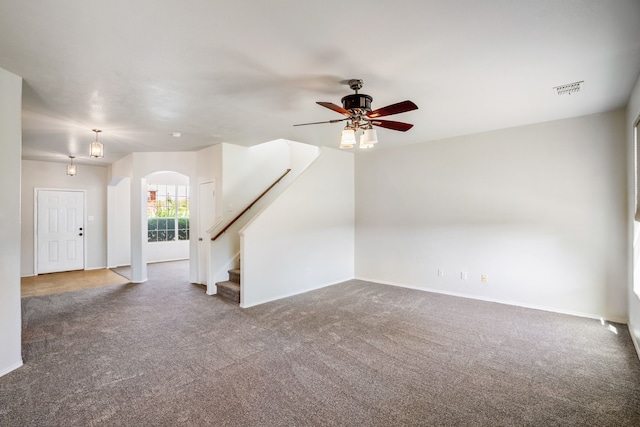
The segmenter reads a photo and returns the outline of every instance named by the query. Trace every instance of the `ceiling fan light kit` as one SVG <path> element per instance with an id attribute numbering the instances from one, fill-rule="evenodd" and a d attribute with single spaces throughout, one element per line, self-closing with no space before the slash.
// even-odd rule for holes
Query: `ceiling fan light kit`
<path id="1" fill-rule="evenodd" d="M 298 126 L 327 123 L 335 123 L 343 121 L 348 121 L 342 133 L 340 145 L 340 149 L 349 149 L 356 145 L 355 133 L 362 128 L 363 132 L 360 136 L 359 147 L 364 149 L 373 147 L 378 141 L 376 132 L 371 126 L 376 126 L 398 131 L 405 132 L 412 128 L 413 124 L 386 120 L 377 120 L 378 117 L 393 115 L 414 110 L 419 108 L 411 101 L 404 101 L 381 108 L 372 111 L 371 104 L 373 100 L 372 96 L 357 93 L 363 86 L 363 79 L 352 79 L 348 81 L 350 87 L 356 93 L 345 96 L 341 99 L 342 107 L 329 102 L 317 102 L 317 104 L 346 116 L 346 118 L 327 121 L 298 124 L 293 126 Z"/>
<path id="2" fill-rule="evenodd" d="M 340 144 L 339 148 L 342 149 L 349 149 L 353 148 L 356 142 L 355 135 L 355 130 L 346 128 L 342 131 Z"/>
<path id="3" fill-rule="evenodd" d="M 371 128 L 367 129 L 366 128 L 361 136 L 361 146 L 364 144 L 372 146 L 374 144 L 378 143 L 377 134 L 376 130 Z M 371 148 L 369 147 L 363 147 L 366 148 Z"/>

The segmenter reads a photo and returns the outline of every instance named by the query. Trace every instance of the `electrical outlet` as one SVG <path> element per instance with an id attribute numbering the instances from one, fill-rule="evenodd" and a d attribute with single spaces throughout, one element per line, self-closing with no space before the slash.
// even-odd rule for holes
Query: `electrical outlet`
<path id="1" fill-rule="evenodd" d="M 461 280 L 467 280 L 468 278 L 467 272 L 461 272 L 460 277 Z"/>
<path id="2" fill-rule="evenodd" d="M 437 272 L 438 277 L 444 277 L 444 270 L 442 269 L 438 269 Z"/>
<path id="3" fill-rule="evenodd" d="M 481 282 L 485 283 L 488 282 L 488 278 L 487 274 L 481 274 Z"/>

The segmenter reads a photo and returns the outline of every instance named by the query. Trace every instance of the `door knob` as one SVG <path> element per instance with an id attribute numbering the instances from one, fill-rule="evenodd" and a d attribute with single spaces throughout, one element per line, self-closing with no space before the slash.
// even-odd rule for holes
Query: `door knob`
<path id="1" fill-rule="evenodd" d="M 83 233 L 79 233 L 79 236 L 83 236 Z"/>

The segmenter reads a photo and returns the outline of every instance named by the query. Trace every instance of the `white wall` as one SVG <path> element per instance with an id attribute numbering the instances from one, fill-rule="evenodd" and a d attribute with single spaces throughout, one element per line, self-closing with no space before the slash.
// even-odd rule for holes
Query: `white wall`
<path id="1" fill-rule="evenodd" d="M 221 196 L 223 205 L 220 214 L 226 219 L 232 219 L 246 207 L 274 181 L 288 169 L 292 171 L 284 178 L 279 187 L 285 187 L 297 177 L 318 155 L 319 147 L 292 141 L 278 139 L 250 147 L 237 146 L 230 144 L 222 144 L 222 191 Z"/>
<path id="2" fill-rule="evenodd" d="M 634 161 L 635 155 L 634 146 L 633 125 L 640 115 L 640 76 L 631 95 L 627 110 L 626 130 L 627 130 L 628 184 L 628 222 L 627 237 L 626 241 L 628 250 L 628 260 L 629 270 L 627 295 L 628 293 L 629 329 L 637 351 L 640 357 L 640 300 L 633 290 L 634 280 L 640 280 L 640 242 L 634 242 L 634 228 L 640 227 L 640 223 L 634 222 L 635 208 L 635 165 Z M 634 250 L 633 245 L 636 246 Z"/>
<path id="3" fill-rule="evenodd" d="M 147 182 L 149 185 L 156 184 L 188 186 L 189 184 L 189 177 L 185 175 L 179 173 L 173 172 L 158 172 L 152 174 L 147 177 Z"/>
<path id="4" fill-rule="evenodd" d="M 227 144 L 219 144 L 203 149 L 197 152 L 197 162 L 196 166 L 197 172 L 197 184 L 199 185 L 203 183 L 215 181 L 215 193 L 216 203 L 215 210 L 219 213 L 222 209 L 222 197 L 217 197 L 222 195 L 222 173 L 223 146 Z M 215 223 L 203 224 L 203 228 L 210 229 Z M 198 236 L 204 239 L 206 236 Z"/>
<path id="5" fill-rule="evenodd" d="M 2 199 L 0 206 L 0 364 L 0 377 L 22 365 L 21 350 L 21 313 L 20 290 L 20 207 L 21 149 L 21 105 L 22 83 L 21 78 L 0 68 L 0 148 L 0 192 Z"/>
<path id="6" fill-rule="evenodd" d="M 245 208 L 276 179 L 284 173 L 286 169 L 290 167 L 290 148 L 285 140 L 277 140 L 250 147 L 243 147 L 230 144 L 223 144 L 223 159 L 222 166 L 223 170 L 222 187 L 223 209 L 220 213 L 225 219 L 232 219 Z"/>
<path id="7" fill-rule="evenodd" d="M 294 176 L 296 176 L 306 169 L 318 156 L 320 152 L 319 147 L 311 145 L 300 143 L 293 141 L 287 141 L 290 148 L 290 166 Z"/>
<path id="8" fill-rule="evenodd" d="M 131 182 L 129 177 L 121 177 L 110 183 L 107 189 L 108 205 L 107 242 L 107 267 L 112 268 L 130 265 L 131 261 L 131 250 L 130 233 L 131 227 L 130 200 Z"/>
<path id="9" fill-rule="evenodd" d="M 184 260 L 189 259 L 189 252 L 190 240 L 176 240 L 178 241 L 158 242 L 148 242 L 147 262 L 151 263 Z"/>
<path id="10" fill-rule="evenodd" d="M 622 321 L 627 320 L 626 270 L 626 176 L 624 111 L 606 113 L 513 128 L 396 148 L 356 154 L 356 277 L 373 281 L 563 312 Z M 486 283 L 481 283 L 481 273 L 489 276 Z M 460 280 L 461 272 L 468 273 L 468 280 Z M 444 277 L 438 277 L 438 269 L 444 270 Z"/>
<path id="11" fill-rule="evenodd" d="M 122 177 L 131 177 L 133 168 L 133 152 L 120 159 L 114 162 L 108 167 L 109 171 L 108 173 L 109 179 L 110 184 L 116 185 Z"/>
<path id="12" fill-rule="evenodd" d="M 241 231 L 242 282 L 241 287 L 241 307 L 247 307 L 311 290 L 353 278 L 354 272 L 354 181 L 353 154 L 324 147 L 319 157 L 273 202 L 253 218 Z"/>
<path id="13" fill-rule="evenodd" d="M 21 276 L 30 276 L 34 274 L 34 188 L 61 189 L 79 189 L 86 190 L 85 237 L 86 264 L 85 270 L 106 268 L 107 216 L 106 212 L 107 192 L 107 167 L 101 166 L 77 165 L 78 171 L 76 176 L 66 176 L 66 164 L 27 160 L 22 160 L 22 179 L 21 192 L 22 196 L 21 231 L 22 242 L 21 257 Z"/>
<path id="14" fill-rule="evenodd" d="M 133 153 L 128 155 L 112 163 L 108 168 L 109 185 L 107 189 L 108 207 L 107 205 L 108 243 L 107 251 L 108 255 L 108 268 L 131 265 L 131 195 L 132 185 L 131 181 L 133 166 Z"/>

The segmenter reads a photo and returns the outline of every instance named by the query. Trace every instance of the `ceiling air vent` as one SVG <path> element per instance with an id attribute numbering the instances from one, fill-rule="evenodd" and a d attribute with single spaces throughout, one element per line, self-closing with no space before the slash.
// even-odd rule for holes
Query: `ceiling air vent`
<path id="1" fill-rule="evenodd" d="M 564 95 L 570 95 L 582 91 L 584 83 L 584 81 L 576 82 L 559 86 L 553 88 L 554 92 L 559 96 Z"/>

